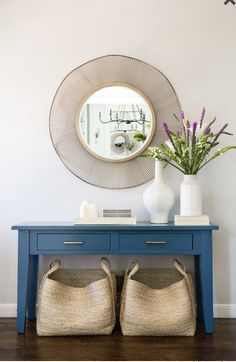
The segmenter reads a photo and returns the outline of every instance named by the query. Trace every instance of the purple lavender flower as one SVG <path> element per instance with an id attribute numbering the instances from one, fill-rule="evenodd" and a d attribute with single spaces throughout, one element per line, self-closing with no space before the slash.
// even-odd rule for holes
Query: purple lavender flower
<path id="1" fill-rule="evenodd" d="M 171 138 L 171 137 L 168 125 L 166 122 L 163 122 L 163 127 L 166 134 L 169 139 Z"/>
<path id="2" fill-rule="evenodd" d="M 195 133 L 197 128 L 198 123 L 195 121 L 193 123 L 193 133 Z"/>
<path id="3" fill-rule="evenodd" d="M 163 122 L 163 127 L 168 138 L 172 144 L 175 149 L 175 145 L 172 138 L 168 125 L 166 122 Z"/>
<path id="4" fill-rule="evenodd" d="M 180 131 L 176 131 L 176 134 L 179 139 L 180 137 Z"/>
<path id="5" fill-rule="evenodd" d="M 214 143 L 218 138 L 224 131 L 228 125 L 228 123 L 226 123 L 218 133 L 218 135 L 217 133 L 214 139 Z"/>
<path id="6" fill-rule="evenodd" d="M 211 131 L 211 128 L 210 127 L 204 131 L 204 135 L 208 135 Z"/>
<path id="7" fill-rule="evenodd" d="M 187 145 L 189 145 L 189 141 L 190 131 L 190 126 L 191 128 L 190 122 L 191 121 L 187 120 L 186 125 L 186 139 Z"/>
<path id="8" fill-rule="evenodd" d="M 204 106 L 201 113 L 200 124 L 200 129 L 202 127 L 202 123 L 205 115 L 205 112 L 206 110 Z"/>
<path id="9" fill-rule="evenodd" d="M 197 122 L 193 122 L 193 125 L 192 134 L 193 132 L 192 137 L 192 145 L 195 145 L 196 141 L 196 134 L 197 124 L 198 126 Z"/>
<path id="10" fill-rule="evenodd" d="M 185 112 L 181 111 L 180 116 L 181 121 L 185 120 L 184 119 L 184 113 Z"/>
<path id="11" fill-rule="evenodd" d="M 188 129 L 187 127 L 186 138 L 187 145 L 189 145 L 190 131 L 189 127 Z"/>

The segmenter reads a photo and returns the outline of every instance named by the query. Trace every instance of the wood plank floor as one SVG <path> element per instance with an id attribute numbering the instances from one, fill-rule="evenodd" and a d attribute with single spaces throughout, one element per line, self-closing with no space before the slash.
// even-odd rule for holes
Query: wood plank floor
<path id="1" fill-rule="evenodd" d="M 18 335 L 15 330 L 16 319 L 10 318 L 2 318 L 0 321 L 0 360 L 8 361 L 21 360 L 85 360 L 141 360 L 191 360 L 195 361 L 230 360 L 236 360 L 236 319 L 215 319 L 216 332 L 212 335 L 205 335 L 202 323 L 198 324 L 197 332 L 195 337 L 126 337 L 122 335 L 118 327 L 111 336 L 89 336 L 67 337 L 37 337 L 35 329 L 35 322 L 28 322 L 26 334 Z"/>

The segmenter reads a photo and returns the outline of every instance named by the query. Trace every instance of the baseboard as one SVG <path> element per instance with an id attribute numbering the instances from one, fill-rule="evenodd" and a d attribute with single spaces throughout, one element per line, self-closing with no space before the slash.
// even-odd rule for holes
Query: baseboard
<path id="1" fill-rule="evenodd" d="M 236 318 L 236 304 L 214 304 L 214 317 L 217 318 Z M 16 313 L 17 307 L 16 309 L 16 304 L 0 304 L 0 318 L 12 317 L 16 317 Z"/>
<path id="2" fill-rule="evenodd" d="M 9 317 L 16 317 L 17 309 L 17 308 L 16 304 L 0 304 L 0 318 Z"/>
<path id="3" fill-rule="evenodd" d="M 236 304 L 214 304 L 214 317 L 217 318 L 236 318 Z"/>

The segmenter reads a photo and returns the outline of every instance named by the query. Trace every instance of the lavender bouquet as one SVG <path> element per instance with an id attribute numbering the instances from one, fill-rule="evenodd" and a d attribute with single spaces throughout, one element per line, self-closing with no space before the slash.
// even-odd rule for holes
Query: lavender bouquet
<path id="1" fill-rule="evenodd" d="M 218 149 L 214 154 L 210 156 L 212 150 L 219 145 L 219 137 L 224 134 L 229 135 L 233 135 L 225 130 L 229 124 L 225 124 L 217 133 L 213 133 L 212 126 L 217 118 L 215 118 L 210 123 L 204 122 L 205 112 L 205 108 L 203 108 L 199 122 L 193 122 L 192 125 L 182 111 L 179 117 L 175 116 L 179 126 L 179 130 L 175 132 L 171 131 L 165 121 L 163 124 L 164 130 L 167 137 L 166 141 L 158 147 L 149 147 L 148 152 L 142 155 L 144 157 L 150 157 L 155 158 L 178 169 L 178 170 L 187 175 L 195 175 L 206 165 L 211 161 L 232 149 L 236 149 L 236 146 L 228 146 Z"/>

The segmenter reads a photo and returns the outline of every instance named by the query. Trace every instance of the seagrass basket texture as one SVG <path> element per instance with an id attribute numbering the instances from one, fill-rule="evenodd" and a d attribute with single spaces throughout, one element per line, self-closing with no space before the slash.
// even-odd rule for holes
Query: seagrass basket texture
<path id="1" fill-rule="evenodd" d="M 131 263 L 129 268 L 125 271 L 125 276 L 121 299 L 121 303 L 120 322 L 123 335 L 136 336 L 144 335 L 149 336 L 194 336 L 196 327 L 195 295 L 191 275 L 187 273 L 184 266 L 175 259 L 174 264 L 175 268 L 169 269 L 139 269 L 139 263 L 135 262 Z"/>
<path id="2" fill-rule="evenodd" d="M 37 335 L 42 336 L 69 335 L 90 335 L 111 334 L 115 325 L 116 319 L 115 313 L 116 293 L 116 281 L 115 276 L 111 269 L 109 260 L 105 258 L 101 258 L 101 270 L 73 269 L 64 269 L 60 268 L 60 261 L 57 260 L 52 263 L 48 272 L 43 277 L 39 290 L 37 320 Z"/>

